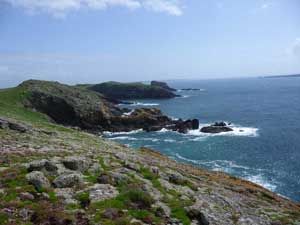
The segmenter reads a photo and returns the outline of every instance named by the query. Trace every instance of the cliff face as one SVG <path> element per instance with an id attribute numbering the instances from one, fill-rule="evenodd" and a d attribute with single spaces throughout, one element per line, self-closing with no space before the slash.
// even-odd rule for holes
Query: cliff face
<path id="1" fill-rule="evenodd" d="M 100 93 L 112 98 L 119 99 L 155 99 L 172 98 L 177 96 L 171 91 L 160 86 L 154 85 L 148 85 L 141 83 L 129 83 L 109 82 L 105 82 L 107 83 L 103 83 L 90 86 L 89 89 Z"/>
<path id="2" fill-rule="evenodd" d="M 197 127 L 193 126 L 192 122 L 179 120 L 177 121 L 171 119 L 165 115 L 158 109 L 151 109 L 147 108 L 137 109 L 129 113 L 125 110 L 120 108 L 115 105 L 115 101 L 111 102 L 109 98 L 99 93 L 82 88 L 65 85 L 57 82 L 53 82 L 33 80 L 29 80 L 21 84 L 19 88 L 26 90 L 27 96 L 23 102 L 29 108 L 34 109 L 47 115 L 57 123 L 70 126 L 76 126 L 86 130 L 98 132 L 107 131 L 119 132 L 126 131 L 130 131 L 138 129 L 143 129 L 148 131 L 161 130 L 162 128 L 166 128 L 185 133 L 190 129 L 198 129 L 199 123 Z"/>
<path id="3" fill-rule="evenodd" d="M 23 88 L 28 92 L 28 96 L 25 102 L 26 106 L 46 114 L 56 122 L 62 124 L 80 127 L 84 129 L 97 130 L 101 131 L 109 127 L 109 122 L 111 118 L 122 115 L 123 111 L 110 102 L 109 102 L 100 94 L 86 90 L 66 85 L 61 84 L 57 82 L 51 82 L 34 80 L 30 80 L 21 84 L 19 88 Z"/>

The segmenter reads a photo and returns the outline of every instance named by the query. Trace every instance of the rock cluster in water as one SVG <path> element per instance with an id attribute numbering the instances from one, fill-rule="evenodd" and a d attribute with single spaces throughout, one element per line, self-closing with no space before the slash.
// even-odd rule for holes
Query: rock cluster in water
<path id="1" fill-rule="evenodd" d="M 204 133 L 216 133 L 229 132 L 234 130 L 229 126 L 229 125 L 224 122 L 217 122 L 209 126 L 203 127 L 202 127 L 200 131 Z"/>

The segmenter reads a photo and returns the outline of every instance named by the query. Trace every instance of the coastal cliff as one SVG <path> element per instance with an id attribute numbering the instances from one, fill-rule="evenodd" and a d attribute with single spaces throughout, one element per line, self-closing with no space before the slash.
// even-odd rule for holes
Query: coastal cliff
<path id="1" fill-rule="evenodd" d="M 134 150 L 122 145 L 103 139 L 97 135 L 80 130 L 76 126 L 87 128 L 94 123 L 100 121 L 96 128 L 109 118 L 122 118 L 124 111 L 110 102 L 103 96 L 93 92 L 77 90 L 66 85 L 51 82 L 29 81 L 15 88 L 0 91 L 0 224 L 126 224 L 173 224 L 224 225 L 245 224 L 279 225 L 300 223 L 300 205 L 256 185 L 220 172 L 213 172 L 179 163 L 153 150 L 146 148 Z M 139 117 L 132 112 L 130 125 Z"/>
<path id="2" fill-rule="evenodd" d="M 199 123 L 194 120 L 174 120 L 163 114 L 159 109 L 153 108 L 142 108 L 130 111 L 131 110 L 119 108 L 116 104 L 116 100 L 112 100 L 112 95 L 107 96 L 87 89 L 71 86 L 55 82 L 35 80 L 27 80 L 14 89 L 23 93 L 24 97 L 21 102 L 27 108 L 36 110 L 49 116 L 49 118 L 57 123 L 69 126 L 77 127 L 92 132 L 101 132 L 105 131 L 118 132 L 122 132 L 143 129 L 147 131 L 156 131 L 164 128 L 184 133 L 191 129 L 198 129 Z"/>
<path id="3" fill-rule="evenodd" d="M 177 96 L 177 95 L 173 93 L 173 89 L 167 88 L 165 86 L 161 86 L 161 83 L 157 83 L 157 82 L 151 85 L 149 85 L 141 83 L 130 83 L 110 82 L 107 82 L 103 83 L 89 86 L 88 89 L 98 92 L 112 98 L 119 99 L 162 99 L 173 98 Z"/>

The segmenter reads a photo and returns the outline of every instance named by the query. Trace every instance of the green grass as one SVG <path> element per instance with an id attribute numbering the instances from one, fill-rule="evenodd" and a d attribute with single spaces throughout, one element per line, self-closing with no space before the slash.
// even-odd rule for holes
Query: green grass
<path id="1" fill-rule="evenodd" d="M 20 87 L 15 87 L 17 88 L 12 88 L 8 89 L 0 90 L 0 116 L 8 117 L 33 123 L 35 123 L 35 124 L 48 122 L 47 117 L 43 114 L 27 109 L 23 106 L 23 101 L 29 96 L 29 92 L 25 89 Z"/>
<path id="2" fill-rule="evenodd" d="M 90 198 L 88 197 L 90 197 L 88 192 L 83 192 L 78 194 L 77 194 L 75 198 L 79 201 L 82 208 L 87 208 L 85 207 L 89 206 L 90 202 Z"/>
<path id="3" fill-rule="evenodd" d="M 8 216 L 5 214 L 1 212 L 0 213 L 0 225 L 6 225 L 8 222 Z"/>

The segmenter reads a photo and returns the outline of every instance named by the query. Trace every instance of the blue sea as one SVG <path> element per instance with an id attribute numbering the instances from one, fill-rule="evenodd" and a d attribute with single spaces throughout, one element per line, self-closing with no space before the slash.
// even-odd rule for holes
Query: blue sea
<path id="1" fill-rule="evenodd" d="M 185 119 L 192 118 L 200 119 L 200 127 L 219 121 L 232 122 L 233 132 L 212 135 L 202 133 L 198 130 L 192 131 L 187 134 L 181 134 L 164 130 L 149 133 L 138 131 L 127 133 L 107 133 L 106 137 L 134 148 L 145 146 L 152 148 L 161 152 L 176 160 L 194 165 L 214 171 L 223 171 L 261 185 L 270 190 L 296 201 L 300 201 L 300 78 L 249 78 L 245 79 L 193 80 L 167 81 L 170 86 L 176 88 L 199 88 L 199 91 L 177 91 L 182 97 L 165 100 L 138 100 L 128 108 L 145 107 L 158 107 L 166 114 L 172 117 Z"/>

